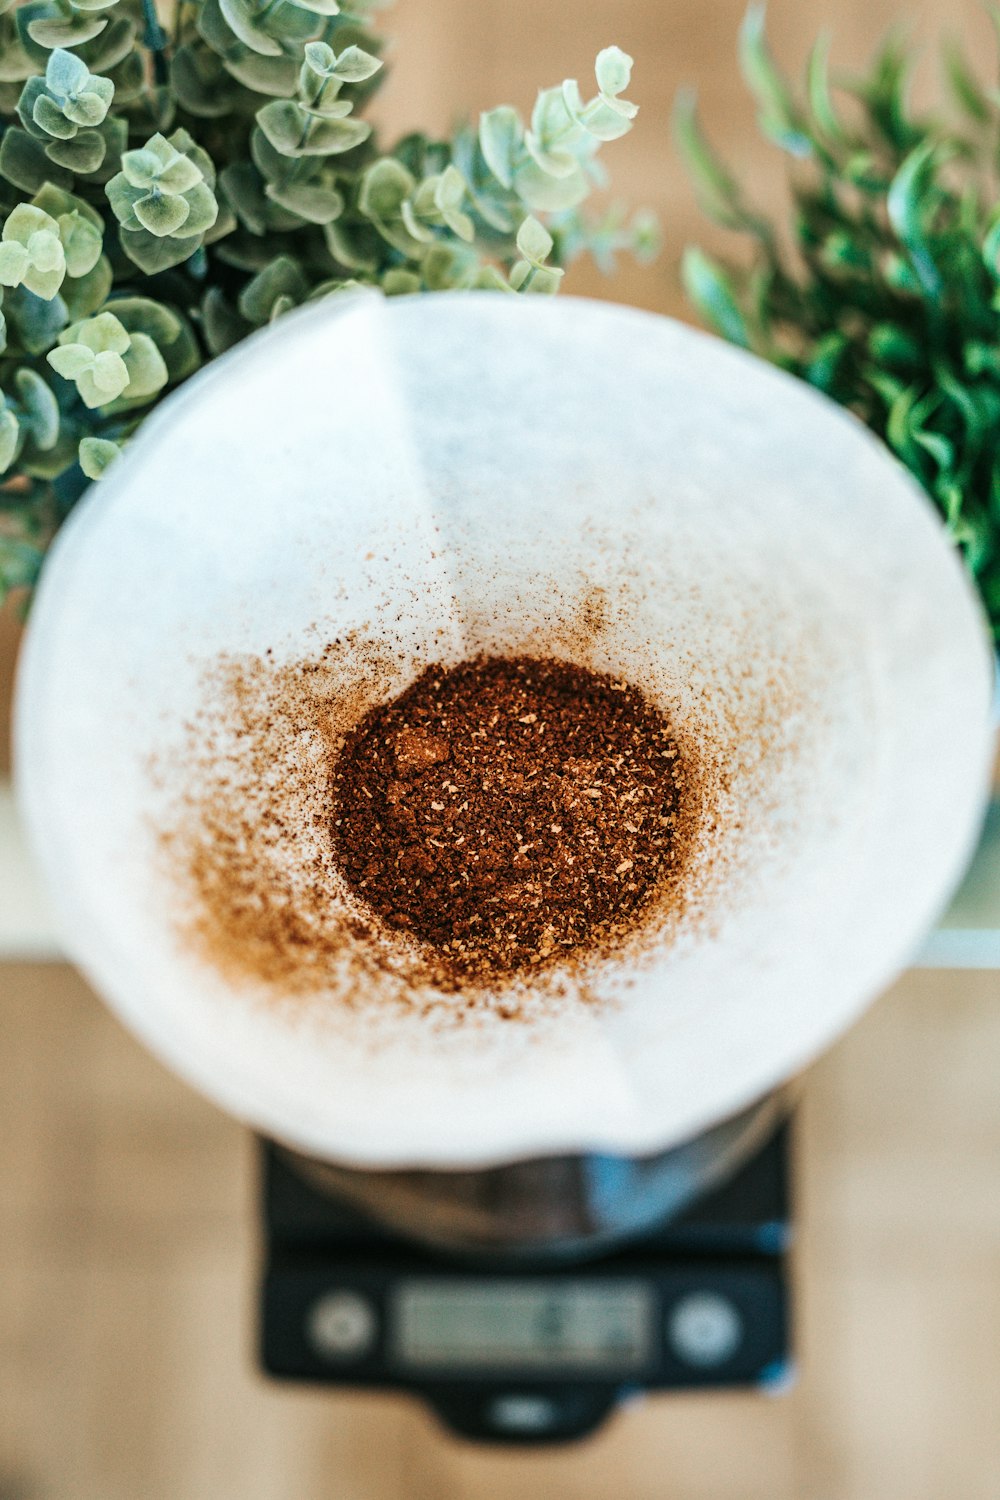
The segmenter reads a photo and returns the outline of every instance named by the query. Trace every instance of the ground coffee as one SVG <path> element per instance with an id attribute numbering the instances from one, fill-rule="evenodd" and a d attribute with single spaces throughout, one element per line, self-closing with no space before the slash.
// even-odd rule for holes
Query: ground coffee
<path id="1" fill-rule="evenodd" d="M 671 871 L 679 787 L 679 755 L 668 724 L 633 685 L 556 659 L 478 657 L 446 670 L 430 668 L 398 698 L 370 712 L 346 740 L 334 770 L 332 833 L 335 856 L 348 882 L 382 920 L 433 945 L 445 969 L 456 979 L 500 977 L 599 943 L 634 926 Z"/>

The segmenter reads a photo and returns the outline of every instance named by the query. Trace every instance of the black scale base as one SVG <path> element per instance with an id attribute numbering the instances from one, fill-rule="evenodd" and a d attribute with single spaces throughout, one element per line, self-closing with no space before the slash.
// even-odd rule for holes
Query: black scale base
<path id="1" fill-rule="evenodd" d="M 261 1302 L 260 1357 L 264 1370 L 279 1378 L 347 1387 L 406 1391 L 428 1402 L 449 1429 L 468 1438 L 499 1443 L 558 1442 L 590 1434 L 620 1403 L 643 1391 L 742 1386 L 781 1387 L 789 1378 L 789 1301 L 786 1260 L 790 1237 L 787 1123 L 734 1176 L 674 1221 L 595 1260 L 510 1267 L 433 1253 L 400 1239 L 307 1185 L 275 1147 L 262 1142 L 265 1257 Z"/>

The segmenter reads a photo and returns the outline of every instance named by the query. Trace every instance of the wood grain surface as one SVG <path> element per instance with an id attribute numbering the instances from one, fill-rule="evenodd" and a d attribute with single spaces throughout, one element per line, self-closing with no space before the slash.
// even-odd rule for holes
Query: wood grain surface
<path id="1" fill-rule="evenodd" d="M 500 1454 L 459 1444 L 409 1399 L 278 1388 L 257 1375 L 251 1358 L 256 1264 L 255 1159 L 246 1133 L 168 1074 L 124 1032 L 69 968 L 7 967 L 0 980 L 3 1087 L 0 1093 L 0 1500 L 525 1500 L 610 1500 L 995 1500 L 1000 1490 L 1000 1106 L 996 1084 L 1000 1013 L 995 976 L 927 973 L 907 977 L 807 1077 L 799 1110 L 797 1144 L 798 1243 L 795 1258 L 799 1379 L 789 1394 L 661 1395 L 619 1415 L 600 1436 L 577 1448 L 549 1454 Z"/>

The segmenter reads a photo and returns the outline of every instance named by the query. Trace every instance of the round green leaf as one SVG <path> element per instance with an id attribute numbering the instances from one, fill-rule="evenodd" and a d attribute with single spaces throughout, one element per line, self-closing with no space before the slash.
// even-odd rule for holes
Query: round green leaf
<path id="1" fill-rule="evenodd" d="M 141 195 L 141 191 L 131 187 L 123 171 L 112 177 L 105 187 L 105 192 L 112 210 L 120 223 L 133 229 L 137 225 L 132 206 L 136 197 Z"/>
<path id="2" fill-rule="evenodd" d="M 128 350 L 130 343 L 130 335 L 117 317 L 111 311 L 106 311 L 69 330 L 66 338 L 67 342 L 73 337 L 96 354 L 107 352 L 123 354 Z"/>
<path id="3" fill-rule="evenodd" d="M 291 100 L 284 99 L 271 102 L 261 107 L 256 116 L 258 125 L 266 138 L 277 152 L 285 156 L 294 157 L 302 154 L 302 142 L 310 123 L 310 119 L 297 103 Z"/>
<path id="4" fill-rule="evenodd" d="M 321 225 L 329 223 L 343 213 L 344 199 L 337 190 L 308 184 L 298 185 L 293 184 L 286 188 L 280 188 L 270 184 L 266 189 L 266 196 L 307 222 Z"/>
<path id="5" fill-rule="evenodd" d="M 351 45 L 346 48 L 337 56 L 333 69 L 334 76 L 346 83 L 358 83 L 372 77 L 383 65 L 380 59 L 357 46 Z"/>
<path id="6" fill-rule="evenodd" d="M 407 295 L 416 293 L 421 290 L 421 281 L 418 275 L 402 268 L 391 268 L 383 275 L 381 283 L 382 289 L 388 296 Z"/>
<path id="7" fill-rule="evenodd" d="M 82 88 L 90 77 L 87 65 L 73 53 L 58 47 L 48 59 L 45 72 L 45 81 L 52 91 L 64 97 Z"/>
<path id="8" fill-rule="evenodd" d="M 435 200 L 439 208 L 443 211 L 447 208 L 457 208 L 462 202 L 466 193 L 466 183 L 461 173 L 455 166 L 450 164 L 441 175 L 435 191 Z"/>
<path id="9" fill-rule="evenodd" d="M 565 83 L 561 88 L 543 90 L 538 94 L 532 114 L 531 130 L 545 147 L 579 136 L 579 122 L 567 104 L 568 87 Z"/>
<path id="10" fill-rule="evenodd" d="M 65 263 L 65 254 L 58 234 L 48 229 L 40 229 L 29 236 L 27 248 L 29 259 L 33 267 L 42 273 L 64 268 Z"/>
<path id="11" fill-rule="evenodd" d="M 598 55 L 595 64 L 595 76 L 601 93 L 616 96 L 628 88 L 634 59 L 616 46 L 603 49 Z"/>
<path id="12" fill-rule="evenodd" d="M 467 243 L 471 243 L 475 235 L 475 226 L 470 216 L 459 210 L 448 208 L 442 211 L 442 216 L 446 225 L 458 238 Z"/>
<path id="13" fill-rule="evenodd" d="M 203 234 L 214 225 L 218 216 L 218 204 L 212 191 L 205 182 L 200 182 L 183 196 L 189 210 L 187 219 L 184 223 L 184 231 L 186 236 Z"/>
<path id="14" fill-rule="evenodd" d="M 29 261 L 27 248 L 19 242 L 11 240 L 0 243 L 0 286 L 15 287 L 20 285 L 28 268 Z"/>
<path id="15" fill-rule="evenodd" d="M 57 49 L 80 46 L 98 36 L 108 24 L 107 19 L 77 13 L 65 19 L 37 19 L 29 22 L 27 28 L 29 37 L 42 47 Z"/>
<path id="16" fill-rule="evenodd" d="M 249 5 L 243 0 L 219 0 L 219 10 L 235 36 L 253 51 L 266 56 L 279 56 L 283 53 L 280 43 L 259 28 Z"/>
<path id="17" fill-rule="evenodd" d="M 435 238 L 434 230 L 419 220 L 412 204 L 409 200 L 405 200 L 401 205 L 400 215 L 404 229 L 417 243 L 413 250 L 417 252 L 420 244 L 431 244 Z M 406 251 L 405 240 L 402 245 Z"/>
<path id="18" fill-rule="evenodd" d="M 262 56 L 254 52 L 247 52 L 241 57 L 226 57 L 225 62 L 226 71 L 237 81 L 250 90 L 278 98 L 288 98 L 295 90 L 297 68 L 293 59 L 282 56 Z"/>
<path id="19" fill-rule="evenodd" d="M 52 185 L 48 184 L 34 196 L 34 205 L 59 222 L 62 234 L 62 221 L 65 216 L 72 216 L 86 221 L 100 232 L 103 230 L 103 221 L 96 209 L 81 198 Z"/>
<path id="20" fill-rule="evenodd" d="M 17 390 L 22 417 L 22 426 L 26 426 L 36 447 L 44 451 L 50 450 L 55 444 L 59 435 L 60 417 L 58 403 L 49 385 L 37 372 L 29 368 L 22 368 L 15 373 L 14 382 Z"/>
<path id="21" fill-rule="evenodd" d="M 67 307 L 60 293 L 46 300 L 29 291 L 23 285 L 6 298 L 9 321 L 16 326 L 19 342 L 29 354 L 40 355 L 49 350 L 69 321 Z"/>
<path id="22" fill-rule="evenodd" d="M 158 153 L 148 146 L 125 152 L 122 157 L 122 173 L 129 184 L 138 189 L 149 189 L 157 179 L 162 168 L 162 162 Z"/>
<path id="23" fill-rule="evenodd" d="M 121 356 L 111 351 L 104 351 L 94 357 L 90 369 L 95 388 L 107 394 L 108 399 L 118 395 L 128 382 L 126 378 L 123 384 L 123 367 L 127 368 Z"/>
<path id="24" fill-rule="evenodd" d="M 77 134 L 77 125 L 66 117 L 61 107 L 48 94 L 41 94 L 35 99 L 32 111 L 32 120 L 37 127 L 46 134 L 61 139 L 70 139 Z"/>
<path id="25" fill-rule="evenodd" d="M 30 264 L 22 279 L 22 285 L 44 301 L 50 301 L 57 295 L 64 279 L 65 267 L 61 245 L 52 265 L 47 269 L 40 269 Z"/>
<path id="26" fill-rule="evenodd" d="M 86 477 L 95 481 L 101 478 L 108 468 L 121 454 L 121 448 L 112 441 L 91 436 L 87 436 L 80 441 L 79 450 L 79 463 Z"/>
<path id="27" fill-rule="evenodd" d="M 584 116 L 585 126 L 590 135 L 601 142 L 610 142 L 627 134 L 638 107 L 619 100 L 610 100 L 602 98 L 587 107 Z"/>
<path id="28" fill-rule="evenodd" d="M 21 436 L 18 422 L 16 416 L 7 406 L 0 413 L 0 473 L 5 472 L 14 460 L 19 449 Z"/>
<path id="29" fill-rule="evenodd" d="M 157 184 L 164 192 L 180 194 L 185 194 L 203 181 L 202 173 L 196 163 L 186 156 L 177 154 L 168 164 L 163 167 L 156 179 Z"/>
<path id="30" fill-rule="evenodd" d="M 30 195 L 36 193 L 48 183 L 67 186 L 73 182 L 70 174 L 49 163 L 43 145 L 18 127 L 8 126 L 0 141 L 0 175 L 20 191 Z"/>
<path id="31" fill-rule="evenodd" d="M 306 66 L 319 78 L 324 78 L 332 74 L 337 60 L 335 52 L 325 41 L 314 41 L 306 44 L 304 51 L 304 58 Z"/>
<path id="32" fill-rule="evenodd" d="M 301 268 L 293 258 L 283 255 L 275 258 L 254 277 L 243 290 L 239 299 L 239 310 L 243 317 L 255 326 L 262 326 L 270 320 L 278 302 L 290 299 L 294 305 L 305 299 L 309 289 Z"/>
<path id="33" fill-rule="evenodd" d="M 378 220 L 390 220 L 400 215 L 402 204 L 415 189 L 415 179 L 403 164 L 391 157 L 385 157 L 375 163 L 364 173 L 358 203 L 361 213 L 366 217 Z"/>
<path id="34" fill-rule="evenodd" d="M 105 100 L 96 89 L 85 89 L 73 99 L 68 99 L 63 107 L 63 111 L 67 119 L 80 126 L 92 127 L 100 124 L 106 118 L 111 98 Z M 114 87 L 110 80 L 106 80 L 110 85 L 113 94 Z"/>
<path id="35" fill-rule="evenodd" d="M 567 177 L 554 177 L 542 171 L 533 160 L 529 159 L 517 167 L 514 176 L 514 191 L 527 207 L 538 212 L 552 213 L 575 207 L 585 199 L 589 189 L 586 177 L 579 168 Z"/>
<path id="36" fill-rule="evenodd" d="M 129 381 L 128 371 L 121 355 L 107 350 L 94 356 L 91 366 L 83 370 L 76 378 L 77 389 L 85 405 L 91 409 L 106 405 L 117 398 L 127 388 Z"/>
<path id="37" fill-rule="evenodd" d="M 182 227 L 190 216 L 190 208 L 184 198 L 170 193 L 154 191 L 134 201 L 133 211 L 140 224 L 152 234 L 158 237 L 169 237 Z"/>
<path id="38" fill-rule="evenodd" d="M 131 260 L 148 275 L 153 275 L 181 264 L 192 256 L 202 243 L 202 236 L 157 237 L 141 227 L 134 230 L 124 227 L 119 230 L 122 247 Z"/>
<path id="39" fill-rule="evenodd" d="M 185 326 L 180 316 L 176 312 L 151 298 L 143 297 L 115 298 L 113 305 L 114 316 L 132 337 L 141 333 L 149 336 L 158 346 L 165 347 L 175 342 Z"/>
<path id="40" fill-rule="evenodd" d="M 528 216 L 522 223 L 518 231 L 516 239 L 517 246 L 523 257 L 533 264 L 537 265 L 545 261 L 554 246 L 552 237 L 540 222 L 532 216 Z"/>
<path id="41" fill-rule="evenodd" d="M 112 288 L 113 277 L 110 259 L 102 254 L 92 269 L 80 277 L 69 276 L 60 290 L 60 301 L 65 303 L 69 319 L 76 321 L 84 319 L 95 313 L 105 302 Z"/>
<path id="42" fill-rule="evenodd" d="M 129 375 L 128 399 L 145 399 L 162 389 L 168 381 L 168 371 L 162 355 L 154 341 L 147 334 L 137 333 L 132 336 L 130 347 L 123 358 Z"/>
<path id="43" fill-rule="evenodd" d="M 305 143 L 299 147 L 298 156 L 342 154 L 363 143 L 371 135 L 372 127 L 368 122 L 350 118 L 332 119 L 328 118 L 318 119 L 314 118 L 310 123 Z"/>
<path id="44" fill-rule="evenodd" d="M 82 372 L 90 367 L 94 358 L 94 352 L 81 343 L 72 342 L 57 347 L 48 353 L 47 360 L 54 370 L 66 379 L 75 380 Z"/>
<path id="45" fill-rule="evenodd" d="M 136 34 L 136 22 L 130 17 L 116 16 L 109 24 L 98 40 L 88 46 L 88 66 L 92 74 L 107 73 L 128 58 L 132 51 Z"/>
<path id="46" fill-rule="evenodd" d="M 525 133 L 524 143 L 528 152 L 541 171 L 548 176 L 559 178 L 571 176 L 578 168 L 577 158 L 570 151 L 562 149 L 548 150 L 532 130 Z"/>
<path id="47" fill-rule="evenodd" d="M 98 170 L 104 162 L 107 150 L 106 140 L 97 130 L 88 129 L 79 131 L 71 140 L 50 141 L 46 147 L 46 155 L 50 160 L 76 174 L 84 176 Z"/>
<path id="48" fill-rule="evenodd" d="M 517 112 L 509 106 L 503 106 L 481 114 L 478 139 L 487 166 L 504 188 L 512 188 L 514 167 L 523 139 L 523 127 Z"/>
<path id="49" fill-rule="evenodd" d="M 186 110 L 201 117 L 208 118 L 223 116 L 231 110 L 235 91 L 229 78 L 221 69 L 221 61 L 204 44 L 182 46 L 176 50 L 171 60 L 171 85 L 179 101 Z"/>
<path id="50" fill-rule="evenodd" d="M 45 80 L 37 75 L 30 78 L 25 82 L 18 99 L 16 108 L 19 119 L 29 133 L 37 137 L 42 134 L 34 119 L 34 107 L 39 97 L 47 96 L 47 90 Z"/>
<path id="51" fill-rule="evenodd" d="M 21 203 L 16 206 L 7 217 L 2 230 L 3 241 L 15 240 L 26 246 L 33 235 L 39 232 L 57 232 L 57 226 L 51 216 L 42 209 L 32 204 Z"/>
<path id="52" fill-rule="evenodd" d="M 79 277 L 88 273 L 96 264 L 102 252 L 103 240 L 101 230 L 75 211 L 61 216 L 58 221 L 60 238 L 65 252 L 67 274 L 71 277 Z"/>

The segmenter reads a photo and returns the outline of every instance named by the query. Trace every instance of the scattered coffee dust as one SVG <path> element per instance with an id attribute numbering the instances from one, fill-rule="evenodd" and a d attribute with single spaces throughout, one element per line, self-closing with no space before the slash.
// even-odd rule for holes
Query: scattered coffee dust
<path id="1" fill-rule="evenodd" d="M 718 842 L 716 806 L 722 755 L 703 734 L 676 734 L 635 687 L 564 660 L 562 635 L 554 632 L 551 648 L 532 657 L 490 655 L 432 667 L 361 633 L 327 643 L 309 657 L 221 656 L 203 665 L 200 705 L 149 767 L 158 802 L 149 822 L 179 943 L 231 984 L 285 1010 L 319 1003 L 330 1018 L 364 1015 L 365 1035 L 378 1035 L 382 1018 L 418 1017 L 443 1030 L 491 1019 L 532 1024 L 570 1004 L 601 1005 L 596 966 L 617 958 L 637 969 L 667 941 L 702 930 L 706 877 L 722 866 L 705 851 Z M 582 656 L 587 640 L 578 631 L 571 644 Z M 373 755 L 365 765 L 360 751 L 371 735 Z"/>
<path id="2" fill-rule="evenodd" d="M 432 946 L 446 981 L 498 979 L 607 945 L 635 928 L 676 870 L 682 839 L 675 837 L 682 788 L 681 759 L 671 728 L 635 686 L 555 659 L 478 657 L 447 669 L 431 667 L 398 698 L 369 712 L 345 741 L 333 775 L 331 830 L 335 857 L 350 887 L 386 923 Z"/>

